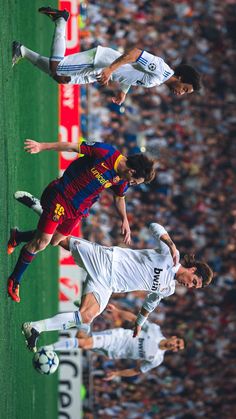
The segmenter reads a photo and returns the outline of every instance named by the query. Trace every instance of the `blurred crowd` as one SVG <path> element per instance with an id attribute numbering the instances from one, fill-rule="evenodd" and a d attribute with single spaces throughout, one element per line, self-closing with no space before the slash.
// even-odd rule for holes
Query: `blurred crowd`
<path id="1" fill-rule="evenodd" d="M 155 240 L 149 235 L 148 226 L 150 222 L 158 222 L 166 227 L 182 255 L 188 252 L 206 260 L 214 270 L 215 278 L 211 287 L 195 292 L 178 288 L 176 294 L 161 303 L 158 309 L 151 318 L 161 324 L 166 335 L 181 334 L 188 342 L 186 352 L 167 356 L 163 365 L 145 376 L 108 383 L 99 376 L 99 371 L 113 367 L 114 363 L 103 358 L 93 356 L 94 390 L 89 399 L 97 413 L 90 417 L 183 419 L 199 417 L 233 419 L 235 415 L 235 399 L 234 390 L 236 382 L 235 366 L 233 360 L 236 343 L 235 325 L 236 269 L 235 262 L 236 240 L 236 189 L 235 185 L 236 149 L 236 86 L 235 82 L 236 66 L 236 0 L 174 0 L 149 1 L 145 0 L 91 1 L 86 6 L 86 29 L 81 31 L 81 49 L 87 49 L 99 45 L 115 48 L 122 52 L 128 48 L 137 47 L 161 56 L 173 68 L 182 62 L 191 64 L 202 74 L 203 88 L 199 93 L 188 95 L 183 98 L 172 96 L 164 85 L 150 89 L 134 88 L 128 93 L 124 105 L 120 107 L 111 102 L 115 86 L 104 89 L 95 84 L 82 89 L 83 132 L 88 138 L 113 143 L 126 155 L 144 150 L 156 160 L 157 178 L 153 183 L 129 189 L 127 196 L 127 208 L 132 234 L 132 248 L 155 247 Z M 120 233 L 120 222 L 112 205 L 112 196 L 106 191 L 83 224 L 84 237 L 105 245 L 123 245 Z M 124 306 L 137 312 L 142 303 L 143 296 L 131 294 L 118 297 Z M 108 326 L 105 319 L 99 318 L 94 326 L 101 329 Z M 124 369 L 123 361 L 116 364 Z"/>

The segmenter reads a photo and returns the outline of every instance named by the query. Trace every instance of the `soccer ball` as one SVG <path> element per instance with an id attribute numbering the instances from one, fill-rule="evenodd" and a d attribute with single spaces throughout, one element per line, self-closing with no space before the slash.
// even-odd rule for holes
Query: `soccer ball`
<path id="1" fill-rule="evenodd" d="M 39 350 L 34 354 L 33 361 L 33 365 L 37 372 L 41 374 L 48 375 L 55 373 L 58 367 L 59 363 L 59 359 L 57 355 L 54 351 L 48 350 L 47 350 L 42 347 L 42 348 L 37 349 Z"/>

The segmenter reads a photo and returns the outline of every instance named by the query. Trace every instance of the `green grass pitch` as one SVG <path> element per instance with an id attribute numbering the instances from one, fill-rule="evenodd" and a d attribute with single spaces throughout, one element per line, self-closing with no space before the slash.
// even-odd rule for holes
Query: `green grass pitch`
<path id="1" fill-rule="evenodd" d="M 21 304 L 15 303 L 7 297 L 6 285 L 8 276 L 11 272 L 19 254 L 18 248 L 12 256 L 6 255 L 6 245 L 10 226 L 17 225 L 25 229 L 35 229 L 37 220 L 37 216 L 16 202 L 12 197 L 15 190 L 27 190 L 39 196 L 47 184 L 57 176 L 58 156 L 52 153 L 30 156 L 23 151 L 23 143 L 25 138 L 40 140 L 56 140 L 58 131 L 58 86 L 44 74 L 24 60 L 11 69 L 11 42 L 17 40 L 48 57 L 53 33 L 53 25 L 47 17 L 37 13 L 37 9 L 45 4 L 41 1 L 23 0 L 0 0 L 1 8 L 1 86 L 0 105 L 1 109 L 0 126 L 1 149 L 0 158 L 0 206 L 1 210 L 0 239 L 1 246 L 0 257 L 0 342 L 0 395 L 1 419 L 53 419 L 57 417 L 57 376 L 45 377 L 35 372 L 32 366 L 32 354 L 26 349 L 21 331 L 21 324 L 25 321 L 45 318 L 55 314 L 58 309 L 58 286 L 57 249 L 49 248 L 35 260 L 24 276 L 21 288 Z M 47 337 L 47 343 L 56 338 L 55 334 Z M 56 7 L 57 3 L 53 0 L 49 4 Z M 42 337 L 41 342 L 46 342 Z"/>

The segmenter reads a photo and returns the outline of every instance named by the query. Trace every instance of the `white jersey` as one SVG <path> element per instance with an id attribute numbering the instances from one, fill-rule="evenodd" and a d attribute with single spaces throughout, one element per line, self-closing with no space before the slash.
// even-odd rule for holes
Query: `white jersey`
<path id="1" fill-rule="evenodd" d="M 148 88 L 159 85 L 166 82 L 175 72 L 167 65 L 163 59 L 152 54 L 146 51 L 142 51 L 136 62 L 129 64 L 124 64 L 112 73 L 111 80 L 119 82 L 123 91 L 127 92 L 131 85 L 136 86 L 140 85 Z M 67 56 L 60 62 L 57 68 L 57 74 L 71 77 L 70 84 L 83 84 L 95 82 L 97 77 L 105 67 L 109 66 L 113 62 L 123 54 L 110 48 L 99 46 L 98 47 L 87 51 Z"/>
<path id="2" fill-rule="evenodd" d="M 174 278 L 181 264 L 173 265 L 173 260 L 167 245 L 160 241 L 160 236 L 167 233 L 165 229 L 159 224 L 154 223 L 150 225 L 150 230 L 158 242 L 158 248 L 152 249 L 135 250 L 117 247 L 105 247 L 76 238 L 70 239 L 70 249 L 76 263 L 81 267 L 81 259 L 85 268 L 89 275 L 89 279 L 85 293 L 93 292 L 95 294 L 100 295 L 99 304 L 103 301 L 104 310 L 112 292 L 119 293 L 141 290 L 151 291 L 145 299 L 143 307 L 149 312 L 153 311 L 162 298 L 169 296 L 174 293 L 176 282 Z"/>
<path id="3" fill-rule="evenodd" d="M 93 341 L 93 351 L 107 356 L 112 359 L 132 359 L 141 361 L 140 370 L 144 373 L 153 368 L 157 367 L 163 362 L 165 350 L 160 349 L 159 344 L 161 340 L 165 339 L 159 326 L 153 323 L 147 321 L 143 327 L 138 337 L 133 338 L 133 331 L 128 329 L 118 328 L 92 333 Z"/>

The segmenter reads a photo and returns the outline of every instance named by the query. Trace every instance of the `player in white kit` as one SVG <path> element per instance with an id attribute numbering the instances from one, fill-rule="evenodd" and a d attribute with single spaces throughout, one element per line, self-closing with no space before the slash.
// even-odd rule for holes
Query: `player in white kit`
<path id="1" fill-rule="evenodd" d="M 106 380 L 110 380 L 118 376 L 129 377 L 141 374 L 159 366 L 163 362 L 165 354 L 167 350 L 175 352 L 184 349 L 185 344 L 183 339 L 176 336 L 172 336 L 166 339 L 162 332 L 160 326 L 154 323 L 147 321 L 142 330 L 139 337 L 133 338 L 133 331 L 129 329 L 125 329 L 121 327 L 92 333 L 91 336 L 61 339 L 53 344 L 44 346 L 44 349 L 56 351 L 75 350 L 77 347 L 85 350 L 90 350 L 96 353 L 106 356 L 111 359 L 132 359 L 137 361 L 137 365 L 133 368 L 109 371 L 106 375 Z M 110 311 L 115 311 L 122 321 L 134 322 L 136 318 L 135 314 L 128 311 L 122 310 L 111 304 L 106 308 Z"/>
<path id="2" fill-rule="evenodd" d="M 201 288 L 210 284 L 213 274 L 211 268 L 204 262 L 195 260 L 194 257 L 186 256 L 183 263 L 179 264 L 179 253 L 166 230 L 160 224 L 152 223 L 149 227 L 159 246 L 154 249 L 133 250 L 128 248 L 115 247 L 106 247 L 75 237 L 69 237 L 59 244 L 64 248 L 71 251 L 74 261 L 88 273 L 87 278 L 83 286 L 81 304 L 78 311 L 67 313 L 61 313 L 51 318 L 40 321 L 32 322 L 23 324 L 23 330 L 29 349 L 36 350 L 36 342 L 39 335 L 42 331 L 63 330 L 73 327 L 86 327 L 89 333 L 91 323 L 106 307 L 112 293 L 120 293 L 140 290 L 149 292 L 137 317 L 134 329 L 134 337 L 139 334 L 150 312 L 154 310 L 163 298 L 170 296 L 175 292 L 176 282 L 189 288 Z"/>
<path id="3" fill-rule="evenodd" d="M 66 23 L 69 17 L 69 13 L 65 10 L 61 11 L 47 7 L 40 7 L 39 12 L 49 16 L 55 23 L 55 30 L 52 45 L 50 58 L 44 57 L 22 45 L 16 41 L 13 42 L 12 62 L 14 66 L 21 58 L 25 58 L 41 70 L 53 77 L 58 83 L 81 84 L 93 83 L 97 81 L 103 85 L 107 85 L 109 81 L 114 81 L 119 83 L 121 89 L 113 100 L 113 102 L 119 105 L 124 102 L 125 98 L 130 86 L 143 86 L 148 88 L 160 85 L 164 83 L 168 86 L 172 93 L 176 95 L 181 95 L 195 91 L 200 89 L 200 77 L 197 71 L 192 67 L 188 65 L 180 65 L 173 70 L 167 65 L 163 59 L 138 48 L 134 48 L 128 52 L 122 54 L 117 51 L 110 48 L 100 46 L 80 53 L 69 55 L 65 57 L 66 45 L 65 39 L 66 29 Z"/>

